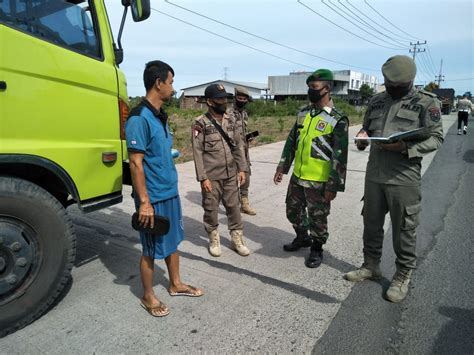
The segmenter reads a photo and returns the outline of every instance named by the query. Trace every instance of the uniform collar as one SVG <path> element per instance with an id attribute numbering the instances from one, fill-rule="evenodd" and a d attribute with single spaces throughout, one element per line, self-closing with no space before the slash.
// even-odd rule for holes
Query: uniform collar
<path id="1" fill-rule="evenodd" d="M 317 107 L 313 106 L 313 109 L 318 112 L 320 113 L 320 112 L 324 111 L 329 114 L 331 114 L 332 111 L 334 106 L 334 103 L 332 99 L 331 98 L 327 105 L 322 108 Z"/>

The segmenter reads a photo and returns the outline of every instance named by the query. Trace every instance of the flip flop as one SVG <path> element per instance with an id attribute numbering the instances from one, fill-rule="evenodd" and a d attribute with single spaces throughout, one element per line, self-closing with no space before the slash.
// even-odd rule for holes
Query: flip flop
<path id="1" fill-rule="evenodd" d="M 163 317 L 167 316 L 170 312 L 170 311 L 166 305 L 160 301 L 159 300 L 159 304 L 152 306 L 147 304 L 142 300 L 140 304 L 151 316 L 156 317 Z M 154 311 L 158 311 L 157 310 L 162 312 L 158 313 L 154 313 Z"/>
<path id="2" fill-rule="evenodd" d="M 183 290 L 172 292 L 169 288 L 168 291 L 170 296 L 182 296 L 195 297 L 199 297 L 203 295 L 204 293 L 202 290 L 190 285 L 187 285 L 187 288 Z"/>

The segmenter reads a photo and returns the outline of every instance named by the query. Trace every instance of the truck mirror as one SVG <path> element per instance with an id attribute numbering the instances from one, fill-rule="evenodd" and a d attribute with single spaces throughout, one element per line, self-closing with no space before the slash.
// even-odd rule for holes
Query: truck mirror
<path id="1" fill-rule="evenodd" d="M 131 10 L 132 14 L 132 17 L 135 22 L 139 22 L 147 19 L 150 15 L 150 0 L 122 0 L 122 2 L 125 1 L 130 3 Z"/>

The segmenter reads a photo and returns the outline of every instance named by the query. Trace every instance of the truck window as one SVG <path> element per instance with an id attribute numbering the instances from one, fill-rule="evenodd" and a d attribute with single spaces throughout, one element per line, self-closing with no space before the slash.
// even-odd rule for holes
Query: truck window
<path id="1" fill-rule="evenodd" d="M 81 0 L 0 0 L 0 22 L 11 27 L 19 29 L 41 39 L 46 40 L 57 45 L 71 49 L 79 53 L 99 58 L 101 57 L 101 53 L 98 39 L 98 32 L 93 20 L 91 12 L 92 7 L 89 1 Z"/>

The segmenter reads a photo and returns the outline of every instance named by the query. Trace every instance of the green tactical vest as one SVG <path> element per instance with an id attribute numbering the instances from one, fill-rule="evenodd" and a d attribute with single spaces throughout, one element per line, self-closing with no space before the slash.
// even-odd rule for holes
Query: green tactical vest
<path id="1" fill-rule="evenodd" d="M 312 117 L 310 112 L 307 113 L 304 120 L 303 127 L 299 129 L 299 133 L 297 147 L 295 154 L 295 165 L 293 173 L 300 179 L 313 181 L 324 182 L 328 181 L 331 168 L 331 164 L 333 152 L 331 144 L 332 137 L 328 137 L 333 131 L 338 121 L 323 110 L 317 115 Z"/>

